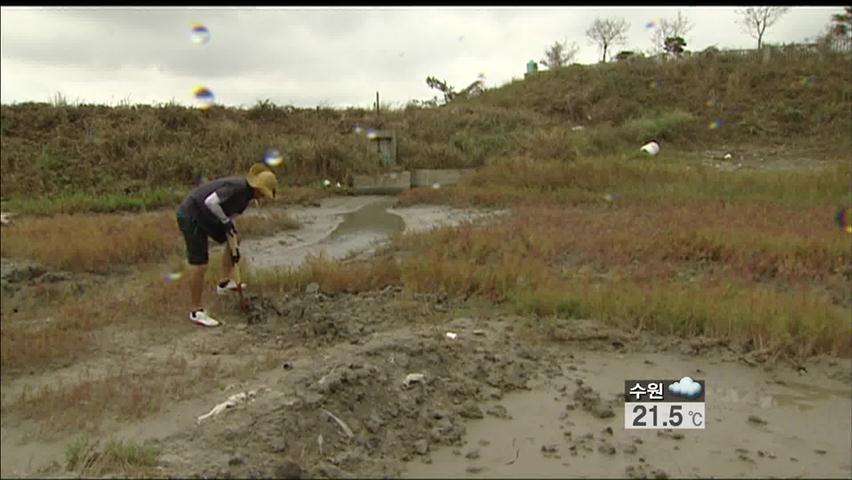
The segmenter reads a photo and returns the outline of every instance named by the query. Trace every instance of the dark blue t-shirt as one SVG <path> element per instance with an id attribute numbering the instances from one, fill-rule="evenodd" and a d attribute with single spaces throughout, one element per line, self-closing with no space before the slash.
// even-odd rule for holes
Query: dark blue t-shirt
<path id="1" fill-rule="evenodd" d="M 204 202 L 209 195 L 215 192 L 219 196 L 221 208 L 228 217 L 244 212 L 253 196 L 253 190 L 248 184 L 245 177 L 237 176 L 232 176 L 213 180 L 197 187 L 188 194 L 179 207 L 189 218 L 195 220 L 201 229 L 217 242 L 221 243 L 226 241 L 226 232 L 223 224 L 220 220 L 207 206 Z"/>

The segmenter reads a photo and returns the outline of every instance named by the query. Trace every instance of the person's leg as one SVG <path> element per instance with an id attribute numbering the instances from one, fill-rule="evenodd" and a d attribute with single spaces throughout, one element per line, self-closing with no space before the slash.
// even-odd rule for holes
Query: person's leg
<path id="1" fill-rule="evenodd" d="M 206 272 L 207 264 L 202 265 L 191 265 L 191 274 L 190 285 L 191 293 L 192 311 L 197 311 L 203 309 L 202 297 L 204 277 Z"/>
<path id="2" fill-rule="evenodd" d="M 190 286 L 192 309 L 190 313 L 190 318 L 193 322 L 206 326 L 218 326 L 219 322 L 209 317 L 204 310 L 202 299 L 204 280 L 208 262 L 208 246 L 207 235 L 197 227 L 192 220 L 178 213 L 178 223 L 186 241 L 187 259 L 191 267 Z"/>

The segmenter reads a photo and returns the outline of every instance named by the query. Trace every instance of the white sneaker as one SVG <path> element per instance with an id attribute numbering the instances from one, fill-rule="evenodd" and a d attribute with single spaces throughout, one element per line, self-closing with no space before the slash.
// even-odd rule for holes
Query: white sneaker
<path id="1" fill-rule="evenodd" d="M 192 311 L 190 314 L 190 320 L 194 323 L 203 326 L 208 327 L 212 327 L 219 326 L 220 322 L 208 316 L 205 310 L 201 309 L 202 310 Z"/>
<path id="2" fill-rule="evenodd" d="M 217 284 L 217 295 L 226 295 L 230 293 L 238 293 L 236 281 L 229 279 L 227 284 L 223 287 Z M 244 283 L 242 283 L 241 286 L 244 291 L 247 285 Z"/>

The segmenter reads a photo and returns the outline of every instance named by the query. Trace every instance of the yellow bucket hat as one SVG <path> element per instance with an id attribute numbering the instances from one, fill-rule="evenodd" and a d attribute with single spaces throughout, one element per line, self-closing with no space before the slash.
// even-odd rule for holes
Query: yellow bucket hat
<path id="1" fill-rule="evenodd" d="M 249 185 L 258 190 L 267 198 L 275 198 L 278 182 L 277 178 L 270 168 L 261 163 L 256 163 L 251 168 L 246 178 Z"/>

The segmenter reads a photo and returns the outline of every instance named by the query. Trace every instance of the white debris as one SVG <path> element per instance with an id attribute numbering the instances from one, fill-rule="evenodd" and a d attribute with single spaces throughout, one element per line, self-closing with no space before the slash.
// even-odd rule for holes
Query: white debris
<path id="1" fill-rule="evenodd" d="M 446 332 L 446 337 L 450 339 L 456 339 L 458 335 L 456 333 L 452 332 Z"/>
<path id="2" fill-rule="evenodd" d="M 584 127 L 580 125 L 572 127 L 571 131 L 579 131 L 584 130 Z"/>
<path id="3" fill-rule="evenodd" d="M 1 213 L 0 214 L 0 224 L 5 225 L 7 225 L 11 223 L 11 217 L 15 216 L 16 214 L 15 213 L 7 212 L 3 212 Z"/>
<path id="4" fill-rule="evenodd" d="M 205 419 L 218 415 L 229 408 L 231 408 L 254 399 L 257 393 L 256 389 L 251 391 L 238 393 L 230 396 L 226 401 L 215 406 L 211 411 L 204 415 L 199 416 L 197 420 L 198 425 Z"/>
<path id="5" fill-rule="evenodd" d="M 325 187 L 327 187 L 331 185 L 331 184 L 330 180 L 326 179 L 325 181 L 324 179 L 324 183 L 323 181 Z"/>
<path id="6" fill-rule="evenodd" d="M 348 438 L 352 438 L 354 434 L 350 427 L 342 420 L 338 417 L 326 409 L 322 409 L 323 412 L 331 418 L 336 421 Z"/>
<path id="7" fill-rule="evenodd" d="M 640 150 L 652 156 L 657 155 L 661 149 L 659 145 L 656 141 L 652 141 L 640 147 Z"/>
<path id="8" fill-rule="evenodd" d="M 728 160 L 732 158 L 732 155 L 730 153 L 726 153 L 723 158 L 726 160 Z"/>
<path id="9" fill-rule="evenodd" d="M 483 330 L 479 329 L 475 329 L 472 331 L 473 335 L 481 336 L 485 336 L 486 332 Z"/>
<path id="10" fill-rule="evenodd" d="M 403 381 L 403 385 L 407 387 L 411 386 L 413 384 L 418 383 L 422 383 L 425 379 L 425 375 L 421 373 L 412 373 L 407 375 Z"/>
<path id="11" fill-rule="evenodd" d="M 432 188 L 434 189 L 438 189 L 440 188 L 440 184 L 438 183 L 433 183 Z"/>
<path id="12" fill-rule="evenodd" d="M 341 183 L 339 182 L 336 183 L 336 188 L 339 188 L 337 189 L 341 188 Z"/>

